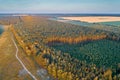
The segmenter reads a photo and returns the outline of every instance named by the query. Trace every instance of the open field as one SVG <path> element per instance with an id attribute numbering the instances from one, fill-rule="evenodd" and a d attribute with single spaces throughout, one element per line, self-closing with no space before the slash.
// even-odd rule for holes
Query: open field
<path id="1" fill-rule="evenodd" d="M 21 74 L 20 76 L 20 72 L 23 70 L 22 67 L 17 60 L 15 56 L 15 53 L 16 49 L 12 41 L 10 36 L 10 32 L 8 31 L 7 31 L 3 33 L 0 38 L 0 80 L 22 80 L 26 78 L 30 79 L 31 80 L 30 76 L 26 74 L 27 75 L 22 76 Z"/>
<path id="2" fill-rule="evenodd" d="M 51 18 L 51 20 L 53 20 L 61 22 L 68 23 L 76 25 L 79 25 L 85 27 L 83 26 L 87 27 L 94 28 L 96 29 L 108 31 L 116 33 L 120 33 L 120 20 L 117 21 L 117 19 L 114 21 L 113 20 L 115 19 L 109 19 L 110 18 L 112 17 L 110 17 L 108 18 L 109 21 L 105 22 L 107 21 L 104 22 L 105 19 L 102 20 L 104 21 L 98 22 L 88 22 L 96 19 L 93 17 L 92 19 L 92 16 L 90 20 L 88 15 L 88 17 L 84 17 L 82 16 L 80 17 L 62 17 L 64 18 L 59 17 Z M 86 20 L 85 22 L 83 21 L 82 20 L 83 17 L 85 21 Z M 105 18 L 105 16 L 100 17 L 103 18 Z M 120 17 L 116 17 L 114 18 L 120 18 Z M 96 18 L 98 18 L 97 16 Z M 70 19 L 67 19 L 68 18 Z"/>
<path id="3" fill-rule="evenodd" d="M 12 34 L 10 30 L 7 28 L 10 28 L 9 25 L 5 25 L 4 30 L 5 30 L 0 37 L 0 80 L 25 80 L 23 79 L 29 80 L 33 80 L 29 74 L 27 74 L 27 73 L 23 68 L 19 62 L 16 58 L 15 56 L 16 54 L 16 49 L 14 44 L 13 43 L 12 38 Z M 29 70 L 38 78 L 36 79 L 40 79 L 40 77 L 37 73 L 37 70 L 41 69 L 36 65 L 38 64 L 35 64 L 33 60 L 30 59 L 32 58 L 27 57 L 23 50 L 19 47 L 18 57 L 20 57 L 20 58 L 28 69 Z"/>
<path id="4" fill-rule="evenodd" d="M 100 17 L 96 16 L 89 16 L 85 17 L 59 17 L 61 18 L 69 20 L 76 20 L 86 22 L 92 23 L 105 22 L 116 21 L 120 21 L 120 17 L 116 17 L 108 16 L 98 16 Z"/>

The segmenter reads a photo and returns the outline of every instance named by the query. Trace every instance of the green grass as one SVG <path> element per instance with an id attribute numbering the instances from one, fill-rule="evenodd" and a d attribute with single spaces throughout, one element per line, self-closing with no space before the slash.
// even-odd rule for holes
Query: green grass
<path id="1" fill-rule="evenodd" d="M 102 22 L 99 24 L 107 25 L 120 26 L 120 21 L 112 21 L 108 22 Z"/>
<path id="2" fill-rule="evenodd" d="M 89 63 L 93 63 L 97 65 L 98 66 L 102 66 L 111 67 L 115 68 L 116 67 L 116 63 L 117 65 L 120 61 L 120 43 L 118 42 L 107 40 L 98 40 L 100 41 L 95 41 L 83 44 L 62 44 L 64 43 L 57 45 L 59 44 L 55 44 L 51 46 L 57 50 L 61 50 L 62 52 L 69 53 L 71 56 L 80 60 L 86 60 L 88 64 Z"/>

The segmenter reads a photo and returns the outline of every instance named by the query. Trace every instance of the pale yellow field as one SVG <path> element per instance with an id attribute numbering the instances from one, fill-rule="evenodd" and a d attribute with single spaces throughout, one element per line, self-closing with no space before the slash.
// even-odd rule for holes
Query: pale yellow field
<path id="1" fill-rule="evenodd" d="M 108 16 L 100 16 L 98 17 L 94 16 L 89 16 L 85 17 L 59 17 L 61 18 L 69 20 L 79 20 L 80 21 L 92 23 L 103 22 L 116 21 L 120 21 L 120 17 L 116 17 Z"/>

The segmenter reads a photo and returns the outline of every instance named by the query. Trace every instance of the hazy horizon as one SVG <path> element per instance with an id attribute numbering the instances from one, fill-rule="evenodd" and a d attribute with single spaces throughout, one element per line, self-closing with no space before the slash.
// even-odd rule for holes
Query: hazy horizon
<path id="1" fill-rule="evenodd" d="M 92 14 L 94 13 L 101 14 L 105 14 L 103 13 L 107 14 L 109 13 L 110 14 L 120 14 L 120 9 L 118 9 L 120 2 L 120 0 L 111 1 L 109 0 L 90 0 L 92 1 L 88 0 L 61 0 L 63 1 L 55 0 L 35 0 L 37 1 L 29 0 L 23 0 L 19 1 L 15 0 L 0 0 L 0 11 L 1 15 L 3 13 L 32 13 L 41 14 L 45 13 L 47 14 L 56 13 L 60 13 L 64 14 L 65 13 L 69 14 L 76 13 L 80 14 L 81 12 L 81 14 L 88 13 Z"/>
<path id="2" fill-rule="evenodd" d="M 14 12 L 8 13 L 10 12 L 3 12 L 5 13 L 1 12 L 0 14 L 120 14 L 120 13 L 31 13 L 33 12 L 26 13 Z"/>

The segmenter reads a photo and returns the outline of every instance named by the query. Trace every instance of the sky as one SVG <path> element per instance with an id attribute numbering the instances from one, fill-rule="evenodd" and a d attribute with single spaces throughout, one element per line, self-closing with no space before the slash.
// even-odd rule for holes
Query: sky
<path id="1" fill-rule="evenodd" d="M 120 7 L 119 9 L 120 5 L 119 7 L 120 3 L 120 0 L 0 0 L 0 13 L 115 13 L 119 14 L 120 12 Z"/>

